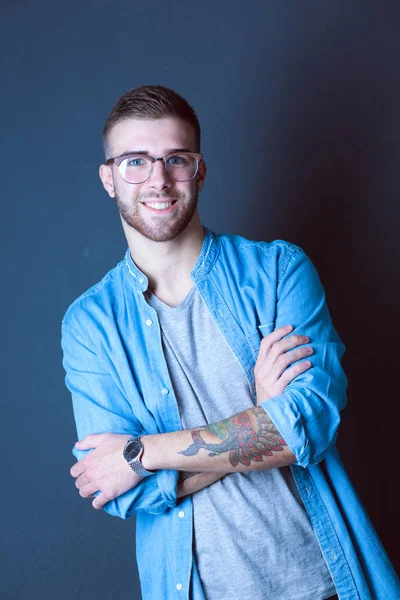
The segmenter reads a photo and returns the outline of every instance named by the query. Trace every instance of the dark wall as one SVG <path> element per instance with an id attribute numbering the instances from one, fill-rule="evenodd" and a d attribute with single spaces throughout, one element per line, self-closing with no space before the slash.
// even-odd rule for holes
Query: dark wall
<path id="1" fill-rule="evenodd" d="M 105 116 L 117 97 L 131 87 L 156 82 L 174 88 L 195 105 L 203 128 L 203 151 L 210 171 L 201 199 L 202 221 L 214 230 L 238 233 L 256 239 L 285 238 L 302 246 L 316 264 L 327 292 L 328 303 L 337 329 L 347 347 L 345 366 L 349 379 L 349 399 L 338 442 L 343 461 L 395 565 L 399 567 L 397 503 L 394 489 L 397 468 L 398 406 L 399 229 L 400 91 L 400 7 L 397 1 L 257 1 L 147 2 L 71 1 L 67 3 L 2 1 L 0 23 L 1 88 L 2 278 L 2 435 L 1 527 L 0 598 L 6 600 L 19 600 L 28 596 L 48 600 L 140 598 L 134 555 L 134 520 L 124 522 L 91 509 L 90 502 L 79 499 L 69 474 L 75 433 L 70 397 L 64 385 L 60 345 L 60 320 L 70 302 L 102 277 L 122 256 L 126 246 L 116 209 L 102 188 L 96 172 L 102 159 L 100 136 Z"/>

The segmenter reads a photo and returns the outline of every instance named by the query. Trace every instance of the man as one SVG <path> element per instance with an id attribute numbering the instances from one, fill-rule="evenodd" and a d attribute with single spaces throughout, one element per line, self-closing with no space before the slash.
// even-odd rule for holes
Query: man
<path id="1" fill-rule="evenodd" d="M 125 93 L 110 112 L 103 133 L 106 160 L 99 170 L 106 192 L 115 200 L 129 247 L 124 259 L 97 284 L 75 301 L 64 315 L 62 338 L 67 387 L 71 390 L 79 438 L 74 454 L 80 459 L 71 470 L 82 498 L 93 498 L 93 506 L 124 518 L 137 513 L 137 555 L 143 599 L 235 600 L 244 596 L 259 600 L 386 599 L 400 597 L 400 584 L 343 470 L 335 448 L 340 412 L 345 404 L 346 379 L 339 363 L 344 349 L 332 325 L 317 272 L 300 248 L 285 242 L 255 243 L 236 236 L 218 236 L 201 226 L 196 204 L 207 172 L 200 150 L 200 127 L 192 107 L 176 93 L 160 86 L 146 86 Z"/>

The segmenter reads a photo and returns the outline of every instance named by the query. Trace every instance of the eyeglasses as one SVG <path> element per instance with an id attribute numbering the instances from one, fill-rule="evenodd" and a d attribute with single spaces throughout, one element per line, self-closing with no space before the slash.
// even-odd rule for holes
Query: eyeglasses
<path id="1" fill-rule="evenodd" d="M 162 161 L 164 164 L 165 171 L 169 178 L 174 181 L 181 182 L 190 181 L 197 175 L 199 162 L 202 160 L 202 155 L 197 153 L 185 152 L 179 153 L 169 153 L 163 157 L 157 158 L 148 155 L 140 154 L 134 154 L 124 155 L 108 159 L 105 164 L 108 165 L 115 163 L 118 167 L 121 176 L 124 181 L 128 183 L 135 184 L 143 183 L 149 179 L 153 170 L 153 166 L 156 161 Z"/>

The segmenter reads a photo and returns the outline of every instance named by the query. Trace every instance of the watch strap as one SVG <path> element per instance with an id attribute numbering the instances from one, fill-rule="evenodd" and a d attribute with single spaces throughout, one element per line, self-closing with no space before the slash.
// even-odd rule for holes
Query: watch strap
<path id="1" fill-rule="evenodd" d="M 141 449 L 137 457 L 131 460 L 127 460 L 129 465 L 134 472 L 141 477 L 147 477 L 152 475 L 156 473 L 156 471 L 150 471 L 145 469 L 141 461 L 141 458 L 143 454 L 143 445 L 141 444 Z M 141 436 L 137 438 L 131 438 L 127 443 L 135 439 L 141 443 Z"/>

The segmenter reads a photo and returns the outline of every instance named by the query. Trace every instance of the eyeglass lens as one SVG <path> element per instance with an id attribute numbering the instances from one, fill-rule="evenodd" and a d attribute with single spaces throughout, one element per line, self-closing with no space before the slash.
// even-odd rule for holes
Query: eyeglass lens
<path id="1" fill-rule="evenodd" d="M 191 180 L 195 175 L 197 171 L 197 161 L 193 156 L 186 154 L 171 154 L 164 159 L 165 169 L 169 177 L 173 180 L 182 182 Z M 122 161 L 119 168 L 122 178 L 129 183 L 141 183 L 147 180 L 151 173 L 153 165 L 152 159 L 143 155 L 134 155 L 126 158 Z"/>

